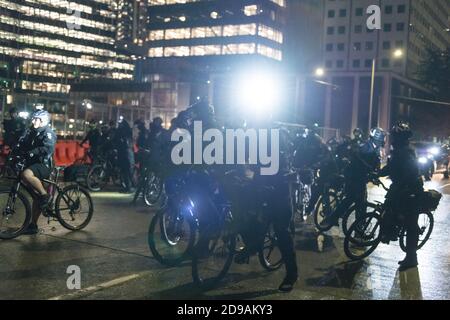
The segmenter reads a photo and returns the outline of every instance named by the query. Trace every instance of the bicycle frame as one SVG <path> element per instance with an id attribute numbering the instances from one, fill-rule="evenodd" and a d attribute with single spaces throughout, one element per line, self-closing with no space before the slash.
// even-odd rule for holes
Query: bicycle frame
<path id="1" fill-rule="evenodd" d="M 7 179 L 12 179 L 16 182 L 12 185 L 9 198 L 8 197 L 7 209 L 14 208 L 16 199 L 20 189 L 21 188 L 25 189 L 28 194 L 33 198 L 38 195 L 36 191 L 30 186 L 22 181 L 21 176 L 22 171 L 15 177 L 10 177 Z M 60 174 L 60 168 L 53 168 L 54 172 L 56 171 L 54 180 L 46 179 L 42 179 L 42 183 L 48 183 L 47 191 L 51 185 L 51 192 L 49 193 L 50 197 L 49 202 L 52 206 L 56 195 L 62 192 L 63 188 L 59 187 L 58 181 Z M 69 199 L 64 198 L 67 204 Z M 53 208 L 48 208 L 53 212 Z"/>

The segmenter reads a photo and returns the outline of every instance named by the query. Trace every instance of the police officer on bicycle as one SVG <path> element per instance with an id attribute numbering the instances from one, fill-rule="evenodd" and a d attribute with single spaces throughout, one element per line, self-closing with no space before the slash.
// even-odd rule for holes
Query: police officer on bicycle
<path id="1" fill-rule="evenodd" d="M 52 157 L 54 152 L 56 140 L 56 134 L 49 125 L 50 121 L 50 114 L 44 110 L 38 110 L 32 116 L 31 125 L 31 129 L 26 131 L 24 135 L 20 138 L 18 143 L 14 149 L 12 155 L 16 155 L 25 160 L 26 166 L 21 175 L 23 182 L 34 190 L 32 209 L 32 221 L 23 234 L 34 234 L 38 233 L 37 222 L 41 212 L 47 208 L 49 199 L 47 192 L 42 183 L 42 179 L 48 179 L 51 173 L 52 163 Z"/>
<path id="2" fill-rule="evenodd" d="M 392 149 L 387 165 L 379 172 L 378 176 L 389 176 L 392 181 L 392 183 L 386 196 L 386 213 L 383 220 L 383 229 L 382 242 L 387 243 L 398 239 L 397 238 L 393 227 L 399 218 L 403 218 L 405 229 L 406 227 L 406 255 L 405 259 L 399 262 L 401 271 L 418 266 L 417 255 L 416 253 L 417 249 L 419 234 L 418 219 L 419 212 L 418 207 L 418 199 L 423 190 L 423 182 L 420 175 L 416 156 L 414 151 L 410 146 L 409 141 L 412 136 L 412 132 L 408 123 L 402 122 L 398 122 L 392 129 L 390 133 Z"/>
<path id="3" fill-rule="evenodd" d="M 325 218 L 326 224 L 331 223 L 336 225 L 339 218 L 352 203 L 356 203 L 356 218 L 360 217 L 366 209 L 365 204 L 367 200 L 367 186 L 370 174 L 379 168 L 381 160 L 380 161 L 381 148 L 384 147 L 386 135 L 383 129 L 379 128 L 373 128 L 370 132 L 369 139 L 364 143 L 358 145 L 354 144 L 350 152 L 350 161 L 348 165 L 344 170 L 345 182 L 345 198 L 338 206 L 333 214 Z"/>

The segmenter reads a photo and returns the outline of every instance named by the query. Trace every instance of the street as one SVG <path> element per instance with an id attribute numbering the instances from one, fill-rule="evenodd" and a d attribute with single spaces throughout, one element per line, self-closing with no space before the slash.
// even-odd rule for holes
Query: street
<path id="1" fill-rule="evenodd" d="M 233 265 L 221 286 L 208 292 L 200 292 L 192 283 L 190 261 L 185 262 L 181 267 L 169 268 L 162 266 L 152 257 L 147 244 L 147 230 L 154 211 L 141 205 L 133 206 L 129 204 L 133 196 L 110 192 L 93 193 L 95 211 L 93 219 L 85 230 L 74 232 L 67 231 L 55 221 L 48 225 L 42 216 L 39 227 L 44 229 L 37 236 L 24 236 L 8 241 L 0 241 L 0 299 L 239 299 L 390 299 L 450 299 L 450 256 L 447 248 L 450 238 L 450 180 L 442 180 L 442 175 L 436 175 L 434 180 L 425 184 L 426 188 L 435 189 L 445 194 L 435 215 L 434 230 L 428 243 L 418 252 L 419 264 L 418 268 L 399 273 L 397 262 L 405 257 L 397 242 L 389 245 L 381 244 L 371 256 L 363 261 L 352 262 L 344 255 L 342 233 L 335 227 L 324 236 L 318 237 L 310 220 L 297 230 L 295 241 L 300 277 L 295 289 L 288 294 L 276 290 L 284 275 L 284 269 L 269 273 L 260 266 L 257 257 L 252 258 L 249 265 Z M 71 265 L 79 266 L 81 271 L 81 290 L 69 290 L 66 283 L 69 276 L 67 269 Z M 369 187 L 370 200 L 382 200 L 385 192 L 381 188 Z"/>

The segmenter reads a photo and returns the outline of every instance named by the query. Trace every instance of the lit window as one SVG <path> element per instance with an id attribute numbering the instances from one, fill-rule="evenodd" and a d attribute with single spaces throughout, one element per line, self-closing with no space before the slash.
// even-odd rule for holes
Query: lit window
<path id="1" fill-rule="evenodd" d="M 190 48 L 187 46 L 180 46 L 176 47 L 168 47 L 164 48 L 164 55 L 165 57 L 176 56 L 189 56 L 190 54 Z"/>
<path id="2" fill-rule="evenodd" d="M 214 55 L 220 55 L 221 53 L 221 46 L 219 45 L 206 45 L 202 46 L 195 46 L 191 47 L 191 55 L 195 56 Z"/>
<path id="3" fill-rule="evenodd" d="M 154 48 L 150 48 L 149 51 L 149 57 L 162 57 L 164 54 L 164 48 L 162 47 L 158 47 Z"/>
<path id="4" fill-rule="evenodd" d="M 246 25 L 228 25 L 224 26 L 223 32 L 223 36 L 239 36 L 252 35 L 256 35 L 256 24 L 248 24 Z"/>
<path id="5" fill-rule="evenodd" d="M 166 30 L 165 35 L 165 40 L 180 39 L 189 39 L 190 37 L 190 28 L 181 28 L 179 29 L 170 29 Z"/>
<path id="6" fill-rule="evenodd" d="M 270 58 L 275 59 L 281 61 L 282 59 L 282 52 L 279 50 L 263 45 L 259 44 L 258 47 L 258 54 L 266 56 Z"/>
<path id="7" fill-rule="evenodd" d="M 285 7 L 286 6 L 285 1 L 286 0 L 270 0 L 273 2 L 277 4 L 282 7 Z"/>
<path id="8" fill-rule="evenodd" d="M 279 43 L 283 43 L 283 34 L 279 31 L 264 25 L 259 25 L 258 30 L 258 35 L 262 37 L 267 38 L 273 41 L 275 41 Z"/>
<path id="9" fill-rule="evenodd" d="M 258 14 L 258 6 L 256 5 L 249 5 L 244 7 L 244 14 L 247 16 L 253 16 Z"/>

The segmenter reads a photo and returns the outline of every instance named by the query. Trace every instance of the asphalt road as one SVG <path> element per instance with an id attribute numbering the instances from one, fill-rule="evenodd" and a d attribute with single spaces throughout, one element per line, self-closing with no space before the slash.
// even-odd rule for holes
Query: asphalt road
<path id="1" fill-rule="evenodd" d="M 300 278 L 294 290 L 289 293 L 281 293 L 276 289 L 284 276 L 284 269 L 270 273 L 262 269 L 255 256 L 248 265 L 233 265 L 227 277 L 219 288 L 206 292 L 199 291 L 192 283 L 190 262 L 175 268 L 163 267 L 152 257 L 147 245 L 147 230 L 154 211 L 142 206 L 133 207 L 129 203 L 132 196 L 111 192 L 93 193 L 95 213 L 90 225 L 84 230 L 76 232 L 66 230 L 56 222 L 47 223 L 43 217 L 40 221 L 41 233 L 34 236 L 24 236 L 8 241 L 0 241 L 0 299 L 224 299 L 435 299 L 450 299 L 450 255 L 447 248 L 450 237 L 450 182 L 438 176 L 425 187 L 436 189 L 445 194 L 435 215 L 435 226 L 430 241 L 418 252 L 420 267 L 399 273 L 397 263 L 404 255 L 396 242 L 390 245 L 380 245 L 370 257 L 361 262 L 350 262 L 344 253 L 342 234 L 336 227 L 320 238 L 308 221 L 297 230 L 295 241 Z M 81 273 L 81 289 L 70 290 L 67 286 L 68 266 L 79 266 Z M 371 199 L 383 200 L 384 191 L 373 186 L 370 190 Z"/>

